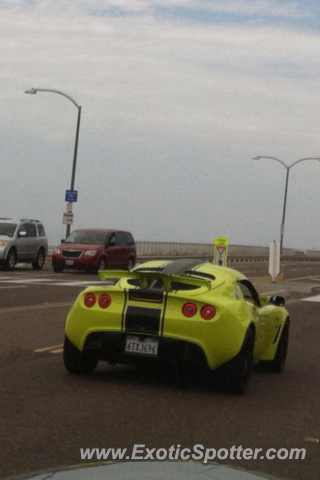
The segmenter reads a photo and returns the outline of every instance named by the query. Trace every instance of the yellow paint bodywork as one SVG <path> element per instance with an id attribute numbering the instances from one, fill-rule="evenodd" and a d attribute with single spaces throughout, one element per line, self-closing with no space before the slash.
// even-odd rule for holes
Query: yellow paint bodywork
<path id="1" fill-rule="evenodd" d="M 105 279 L 120 276 L 120 280 L 113 286 L 106 285 L 89 287 L 80 293 L 68 314 L 65 325 L 65 334 L 79 350 L 83 350 L 88 334 L 95 332 L 122 332 L 126 336 L 130 331 L 124 331 L 123 320 L 129 306 L 161 310 L 161 320 L 158 335 L 147 334 L 148 337 L 160 337 L 178 340 L 198 345 L 204 353 L 209 368 L 214 369 L 233 358 L 240 350 L 248 328 L 253 328 L 255 335 L 254 360 L 273 360 L 278 342 L 273 341 L 280 338 L 281 330 L 288 315 L 287 311 L 282 307 L 277 307 L 269 304 L 269 297 L 261 297 L 261 308 L 244 300 L 236 281 L 247 279 L 240 273 L 228 268 L 215 266 L 209 263 L 205 263 L 194 270 L 205 274 L 214 275 L 215 281 L 201 280 L 194 290 L 164 291 L 162 303 L 151 303 L 143 300 L 128 300 L 128 291 L 140 291 L 127 280 L 131 278 L 138 278 L 135 272 L 101 272 L 101 278 Z M 97 301 L 93 307 L 89 308 L 84 305 L 84 296 L 88 293 L 93 293 L 97 297 L 104 292 L 110 295 L 112 301 L 107 309 L 100 308 Z M 212 305 L 217 312 L 212 320 L 204 320 L 199 312 L 204 305 Z M 187 302 L 191 302 L 197 306 L 197 313 L 189 319 L 182 314 L 182 307 Z M 144 268 L 160 268 L 167 262 L 156 261 L 143 264 Z M 174 280 L 167 278 L 168 285 Z"/>

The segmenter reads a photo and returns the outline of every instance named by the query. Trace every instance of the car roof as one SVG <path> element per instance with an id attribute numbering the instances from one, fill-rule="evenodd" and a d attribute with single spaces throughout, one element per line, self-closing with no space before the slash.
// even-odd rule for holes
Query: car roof
<path id="1" fill-rule="evenodd" d="M 0 218 L 0 223 L 18 224 L 21 222 L 19 220 L 15 220 L 11 218 Z"/>
<path id="2" fill-rule="evenodd" d="M 80 228 L 80 229 L 73 230 L 76 231 L 93 232 L 109 233 L 115 233 L 119 232 L 123 233 L 127 233 L 128 232 L 123 230 L 105 229 L 100 229 L 88 228 L 84 229 Z"/>

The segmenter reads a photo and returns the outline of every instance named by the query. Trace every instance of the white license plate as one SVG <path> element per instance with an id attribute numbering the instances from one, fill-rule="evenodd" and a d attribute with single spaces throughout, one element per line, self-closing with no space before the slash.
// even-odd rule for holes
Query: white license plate
<path id="1" fill-rule="evenodd" d="M 74 261 L 72 260 L 67 260 L 66 259 L 65 264 L 70 266 L 73 265 L 74 265 Z"/>
<path id="2" fill-rule="evenodd" d="M 145 338 L 137 337 L 133 336 L 129 336 L 126 338 L 125 351 L 127 353 L 138 354 L 142 355 L 151 356 L 157 356 L 158 352 L 158 343 L 159 345 L 158 339 L 154 339 L 149 337 Z"/>

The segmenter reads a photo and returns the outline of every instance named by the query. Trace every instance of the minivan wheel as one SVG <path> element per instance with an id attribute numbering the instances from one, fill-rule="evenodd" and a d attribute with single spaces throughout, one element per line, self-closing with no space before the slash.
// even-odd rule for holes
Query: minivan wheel
<path id="1" fill-rule="evenodd" d="M 128 261 L 127 268 L 128 271 L 130 271 L 134 268 L 134 264 L 135 265 L 133 260 L 131 257 Z"/>
<path id="2" fill-rule="evenodd" d="M 14 250 L 12 248 L 8 253 L 4 266 L 5 269 L 8 270 L 13 270 L 15 266 L 16 262 L 16 254 Z"/>
<path id="3" fill-rule="evenodd" d="M 107 261 L 105 257 L 102 257 L 99 262 L 97 268 L 97 273 L 100 270 L 106 270 L 107 266 Z"/>
<path id="4" fill-rule="evenodd" d="M 41 270 L 43 268 L 45 261 L 45 255 L 43 250 L 40 250 L 38 253 L 36 260 L 32 264 L 33 269 L 37 270 Z"/>

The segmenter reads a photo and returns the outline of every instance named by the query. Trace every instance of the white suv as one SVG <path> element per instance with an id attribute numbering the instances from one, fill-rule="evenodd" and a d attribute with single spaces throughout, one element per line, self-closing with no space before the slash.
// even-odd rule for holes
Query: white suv
<path id="1" fill-rule="evenodd" d="M 37 220 L 27 219 L 23 219 L 16 221 L 6 218 L 0 218 L 0 262 L 6 270 L 11 270 L 15 267 L 16 263 L 31 263 L 34 270 L 41 270 L 45 262 L 48 248 L 48 242 L 43 225 Z"/>

